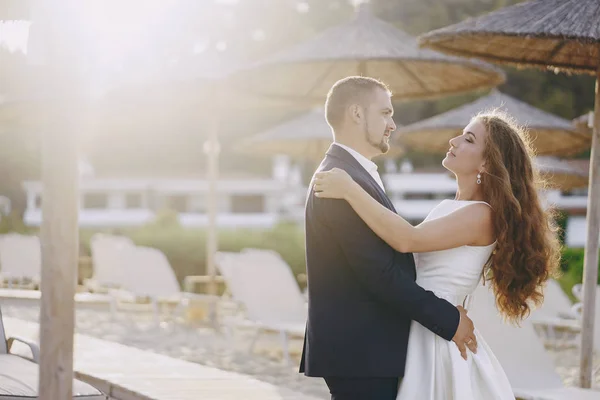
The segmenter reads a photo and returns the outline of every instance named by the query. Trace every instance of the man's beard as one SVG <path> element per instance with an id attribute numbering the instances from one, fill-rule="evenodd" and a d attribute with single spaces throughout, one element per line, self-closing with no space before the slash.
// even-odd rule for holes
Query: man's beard
<path id="1" fill-rule="evenodd" d="M 366 120 L 365 123 L 365 138 L 370 145 L 377 149 L 382 153 L 380 154 L 386 154 L 390 149 L 390 147 L 389 142 L 385 142 L 385 136 L 382 137 L 381 141 L 378 142 L 371 139 L 369 132 L 368 122 Z"/>

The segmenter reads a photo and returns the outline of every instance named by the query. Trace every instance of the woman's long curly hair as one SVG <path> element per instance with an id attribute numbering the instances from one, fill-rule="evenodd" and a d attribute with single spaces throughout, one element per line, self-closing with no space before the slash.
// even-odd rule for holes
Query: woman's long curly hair
<path id="1" fill-rule="evenodd" d="M 533 153 L 527 131 L 506 114 L 497 110 L 478 114 L 474 119 L 481 122 L 486 128 L 488 135 L 484 152 L 485 170 L 481 180 L 484 198 L 495 210 L 493 220 L 497 244 L 496 248 L 486 266 L 486 273 L 494 290 L 498 309 L 507 320 L 517 323 L 528 316 L 533 306 L 539 306 L 543 300 L 543 285 L 551 277 L 557 274 L 560 258 L 560 248 L 554 216 L 550 210 L 545 210 L 538 195 L 538 191 L 544 184 L 532 162 Z"/>

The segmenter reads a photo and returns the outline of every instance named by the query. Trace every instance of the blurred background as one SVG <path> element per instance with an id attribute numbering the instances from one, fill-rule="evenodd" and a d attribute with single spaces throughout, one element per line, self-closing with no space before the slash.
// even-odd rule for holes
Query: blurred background
<path id="1" fill-rule="evenodd" d="M 115 0 L 61 1 L 60 13 L 41 0 L 0 0 L 0 297 L 5 317 L 37 323 L 49 302 L 41 302 L 41 275 L 45 273 L 46 292 L 71 297 L 67 287 L 71 264 L 77 264 L 76 332 L 181 359 L 241 373 L 327 399 L 325 384 L 297 375 L 295 365 L 301 350 L 306 318 L 304 208 L 309 181 L 333 138 L 322 113 L 327 89 L 338 79 L 359 73 L 383 79 L 393 87 L 396 129 L 389 154 L 376 159 L 387 193 L 401 216 L 416 225 L 438 204 L 455 196 L 456 181 L 441 165 L 450 138 L 459 134 L 476 112 L 500 106 L 531 130 L 537 152 L 535 164 L 547 184 L 539 189 L 545 205 L 556 209 L 563 250 L 560 278 L 548 282 L 546 301 L 519 329 L 495 321 L 482 323 L 514 387 L 577 386 L 583 294 L 582 286 L 595 82 L 592 75 L 492 66 L 480 61 L 455 58 L 419 47 L 417 36 L 521 2 L 516 0 Z M 61 335 L 70 336 L 71 309 L 56 307 L 66 324 L 53 317 L 47 319 Z M 281 334 L 262 343 L 261 356 L 251 353 L 262 330 Z M 580 2 L 578 21 L 586 28 L 585 10 L 600 12 L 592 1 Z M 533 356 L 524 361 L 516 343 L 520 343 Z M 42 269 L 41 251 L 55 247 L 62 250 L 47 253 Z M 237 338 L 221 334 L 235 326 Z M 493 315 L 493 302 L 479 316 Z M 77 260 L 68 257 L 78 242 Z M 600 384 L 600 371 L 595 369 L 594 385 Z M 121 374 L 133 377 L 137 366 Z"/>
<path id="2" fill-rule="evenodd" d="M 84 61 L 88 82 L 98 104 L 85 128 L 78 133 L 81 182 L 80 222 L 83 232 L 102 230 L 124 232 L 166 251 L 179 277 L 202 272 L 202 236 L 206 166 L 203 144 L 208 136 L 200 117 L 210 109 L 202 103 L 184 107 L 173 94 L 173 76 L 183 71 L 190 74 L 208 58 L 217 56 L 233 67 L 257 61 L 309 39 L 328 28 L 353 19 L 356 3 L 340 0 L 214 0 L 193 1 L 145 1 L 142 8 L 135 2 L 96 2 L 81 19 L 87 33 Z M 235 150 L 246 139 L 303 114 L 306 110 L 255 110 L 248 109 L 232 108 L 224 112 L 220 121 L 219 194 L 220 249 L 229 250 L 250 245 L 278 246 L 298 274 L 304 269 L 301 234 L 294 231 L 301 225 L 305 186 L 316 165 L 314 160 L 278 155 L 267 157 Z M 41 223 L 40 166 L 40 132 L 23 123 L 0 124 L 0 195 L 5 197 L 1 229 L 35 229 Z M 396 157 L 379 161 L 389 193 L 404 216 L 417 223 L 424 217 L 435 202 L 453 195 L 454 187 L 439 166 L 443 156 L 409 149 Z M 569 121 L 593 109 L 593 77 L 503 68 L 508 79 L 497 88 L 503 93 Z M 516 3 L 516 0 L 371 0 L 371 13 L 413 36 Z M 29 21 L 10 21 L 0 24 L 0 97 L 8 106 L 13 99 L 22 100 L 27 78 Z M 432 100 L 395 101 L 397 126 L 405 126 L 468 103 L 488 93 L 484 90 Z M 553 193 L 555 201 L 564 213 L 564 227 L 569 216 L 585 215 L 586 188 Z M 179 250 L 186 241 L 171 234 L 150 233 L 156 223 L 190 227 L 174 234 L 195 236 L 187 250 Z M 584 150 L 568 162 L 586 172 L 589 151 Z M 570 240 L 574 247 L 583 247 L 583 234 Z M 262 234 L 249 237 L 240 231 L 260 228 Z M 273 230 L 289 231 L 290 239 L 285 238 Z M 189 261 L 181 253 L 197 255 Z M 262 243 L 244 243 L 244 239 Z M 399 174 L 410 175 L 399 180 Z"/>

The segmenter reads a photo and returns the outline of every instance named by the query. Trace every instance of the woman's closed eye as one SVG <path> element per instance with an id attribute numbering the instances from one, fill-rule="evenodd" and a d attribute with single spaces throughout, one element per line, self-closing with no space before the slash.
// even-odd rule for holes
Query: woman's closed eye
<path id="1" fill-rule="evenodd" d="M 473 139 L 471 137 L 468 133 L 466 133 L 462 135 L 465 136 L 465 140 L 470 143 L 474 143 Z"/>

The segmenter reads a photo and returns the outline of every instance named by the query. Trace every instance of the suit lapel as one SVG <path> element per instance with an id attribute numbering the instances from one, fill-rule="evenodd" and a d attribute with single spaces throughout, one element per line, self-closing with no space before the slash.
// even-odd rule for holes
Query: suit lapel
<path id="1" fill-rule="evenodd" d="M 369 174 L 361 164 L 351 154 L 341 147 L 334 144 L 332 144 L 326 154 L 329 156 L 337 158 L 352 166 L 356 173 L 361 174 L 369 183 L 377 194 L 379 198 L 378 200 L 386 207 L 392 211 L 396 212 L 393 204 L 384 191 L 371 174 Z"/>
<path id="2" fill-rule="evenodd" d="M 383 205 L 395 213 L 397 212 L 393 204 L 389 198 L 372 176 L 367 172 L 353 156 L 344 149 L 334 144 L 332 144 L 326 154 L 328 157 L 332 157 L 342 161 L 353 169 L 355 174 L 364 176 L 366 181 L 373 187 L 373 192 L 376 196 L 375 198 Z M 416 279 L 416 272 L 412 253 L 403 253 L 405 254 L 398 253 L 410 262 L 408 270 L 410 273 L 413 280 Z"/>

